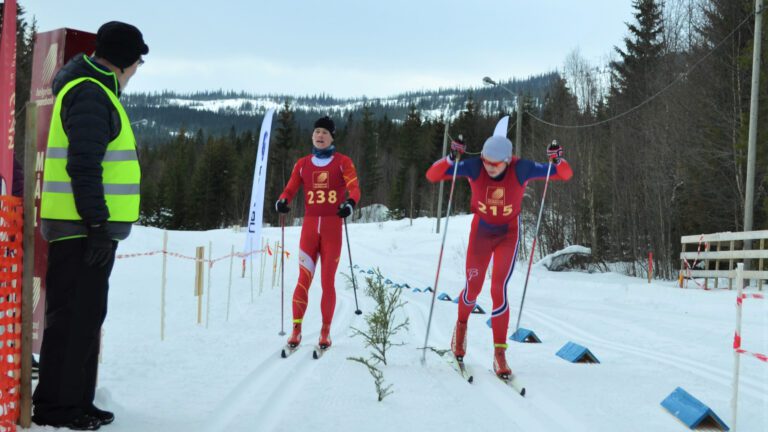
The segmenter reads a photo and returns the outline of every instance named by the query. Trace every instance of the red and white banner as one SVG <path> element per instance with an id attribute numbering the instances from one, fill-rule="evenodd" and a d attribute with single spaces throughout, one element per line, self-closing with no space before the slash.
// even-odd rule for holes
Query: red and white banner
<path id="1" fill-rule="evenodd" d="M 17 28 L 16 23 L 17 9 L 16 0 L 6 0 L 4 5 L 2 35 L 0 37 L 0 180 L 2 184 L 2 194 L 10 195 L 13 172 L 13 157 L 15 121 L 15 95 L 16 73 L 16 34 Z"/>
<path id="2" fill-rule="evenodd" d="M 54 100 L 52 89 L 52 83 L 56 73 L 68 60 L 80 53 L 91 54 L 95 47 L 95 34 L 63 28 L 37 34 L 34 45 L 30 97 L 30 101 L 35 102 L 37 107 L 37 153 L 34 173 L 28 175 L 35 175 L 35 248 L 33 314 L 33 351 L 38 353 L 41 345 L 44 326 L 45 298 L 45 275 L 47 267 L 48 244 L 42 237 L 39 214 L 44 161 Z"/>

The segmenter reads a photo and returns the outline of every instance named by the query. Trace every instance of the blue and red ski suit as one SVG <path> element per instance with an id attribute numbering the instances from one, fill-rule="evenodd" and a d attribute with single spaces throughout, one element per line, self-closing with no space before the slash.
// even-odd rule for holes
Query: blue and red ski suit
<path id="1" fill-rule="evenodd" d="M 457 168 L 457 177 L 467 178 L 471 188 L 471 212 L 475 214 L 472 222 L 466 259 L 465 288 L 461 291 L 458 306 L 458 322 L 466 323 L 479 295 L 490 260 L 494 260 L 491 281 L 491 295 L 493 303 L 493 310 L 491 315 L 494 344 L 498 346 L 505 344 L 509 318 L 509 305 L 507 286 L 513 272 L 519 245 L 519 217 L 523 194 L 528 181 L 546 179 L 548 164 L 513 157 L 507 168 L 496 179 L 489 176 L 480 157 L 460 161 Z M 448 157 L 435 162 L 426 173 L 427 179 L 433 183 L 452 179 L 455 164 Z M 574 173 L 567 161 L 561 158 L 560 163 L 551 167 L 550 180 L 569 180 Z"/>

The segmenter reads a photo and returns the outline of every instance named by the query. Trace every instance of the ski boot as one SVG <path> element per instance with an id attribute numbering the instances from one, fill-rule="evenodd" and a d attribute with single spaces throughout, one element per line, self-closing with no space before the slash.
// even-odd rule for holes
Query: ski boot
<path id="1" fill-rule="evenodd" d="M 458 361 L 462 362 L 466 352 L 466 340 L 467 322 L 463 322 L 457 321 L 456 324 L 451 343 L 451 349 L 454 355 Z"/>
<path id="2" fill-rule="evenodd" d="M 499 378 L 507 382 L 511 377 L 512 372 L 507 363 L 505 355 L 507 344 L 495 344 L 494 353 L 494 371 Z"/>
<path id="3" fill-rule="evenodd" d="M 292 348 L 296 348 L 300 344 L 302 337 L 301 333 L 302 323 L 294 323 L 293 329 L 292 333 L 287 342 L 288 347 Z"/>
<path id="4" fill-rule="evenodd" d="M 320 348 L 324 350 L 330 347 L 332 343 L 330 336 L 330 324 L 322 324 L 318 345 Z"/>

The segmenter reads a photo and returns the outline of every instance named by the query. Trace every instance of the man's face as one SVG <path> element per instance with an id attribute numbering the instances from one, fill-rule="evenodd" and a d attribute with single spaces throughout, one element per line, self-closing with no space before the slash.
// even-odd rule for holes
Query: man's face
<path id="1" fill-rule="evenodd" d="M 317 148 L 321 150 L 328 148 L 332 143 L 334 139 L 328 130 L 320 127 L 314 129 L 312 137 L 313 145 Z"/>
<path id="2" fill-rule="evenodd" d="M 501 174 L 506 169 L 508 165 L 506 162 L 489 159 L 483 157 L 482 159 L 484 168 L 490 177 L 494 178 Z"/>
<path id="3" fill-rule="evenodd" d="M 142 58 L 139 58 L 135 63 L 128 67 L 124 69 L 125 72 L 121 74 L 118 74 L 118 80 L 120 84 L 121 91 L 124 91 L 128 84 L 130 80 L 137 71 L 138 69 L 144 62 Z"/>

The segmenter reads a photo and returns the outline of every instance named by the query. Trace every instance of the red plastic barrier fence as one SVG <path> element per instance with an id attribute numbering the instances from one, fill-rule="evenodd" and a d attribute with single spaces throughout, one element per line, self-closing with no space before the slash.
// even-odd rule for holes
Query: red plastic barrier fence
<path id="1" fill-rule="evenodd" d="M 1 196 L 0 201 L 0 432 L 15 431 L 19 412 L 20 370 L 21 328 L 22 231 L 23 219 L 21 198 Z"/>

